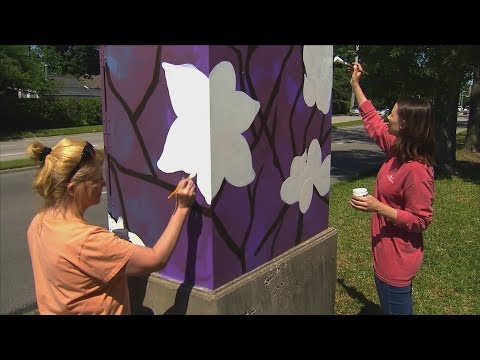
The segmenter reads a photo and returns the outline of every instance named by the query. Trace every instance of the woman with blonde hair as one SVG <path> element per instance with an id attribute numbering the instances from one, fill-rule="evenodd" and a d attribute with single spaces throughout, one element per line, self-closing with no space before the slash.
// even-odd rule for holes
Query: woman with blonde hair
<path id="1" fill-rule="evenodd" d="M 28 243 L 32 264 L 37 304 L 40 314 L 130 314 L 130 302 L 126 276 L 141 276 L 157 271 L 165 266 L 175 246 L 195 195 L 195 185 L 191 180 L 183 179 L 178 183 L 177 206 L 166 228 L 152 248 L 136 245 L 99 226 L 88 224 L 84 217 L 86 209 L 100 202 L 102 189 L 106 184 L 103 177 L 104 152 L 95 148 L 87 141 L 76 139 L 64 139 L 52 148 L 46 147 L 39 140 L 32 141 L 26 149 L 29 157 L 40 162 L 40 166 L 34 178 L 33 186 L 44 199 L 44 205 L 32 220 L 27 232 Z"/>

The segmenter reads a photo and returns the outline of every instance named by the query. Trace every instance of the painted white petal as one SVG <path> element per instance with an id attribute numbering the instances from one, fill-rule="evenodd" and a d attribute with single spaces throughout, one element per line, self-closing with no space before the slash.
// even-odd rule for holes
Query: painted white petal
<path id="1" fill-rule="evenodd" d="M 303 50 L 303 60 L 305 67 L 307 76 L 309 76 L 311 75 L 311 71 L 313 64 L 313 59 L 311 51 L 312 46 L 308 45 L 304 45 Z"/>
<path id="2" fill-rule="evenodd" d="M 305 214 L 309 207 L 311 203 L 313 192 L 313 180 L 312 178 L 308 178 L 303 184 L 300 191 L 300 196 L 299 203 L 300 211 L 304 214 Z"/>
<path id="3" fill-rule="evenodd" d="M 329 45 L 315 45 L 308 48 L 310 52 L 312 60 L 308 68 L 306 67 L 307 76 L 312 79 L 320 79 L 318 80 L 326 79 L 329 72 L 328 70 L 333 71 L 333 46 Z"/>
<path id="4" fill-rule="evenodd" d="M 247 130 L 251 125 L 257 114 L 260 108 L 260 103 L 257 101 L 250 98 L 246 93 L 239 91 L 227 93 L 218 96 L 212 97 L 212 108 L 211 112 L 212 126 L 212 132 L 215 133 L 240 134 Z"/>
<path id="5" fill-rule="evenodd" d="M 138 235 L 132 232 L 128 232 L 128 236 L 130 241 L 136 245 L 145 246 L 144 242 L 142 241 Z"/>
<path id="6" fill-rule="evenodd" d="M 109 231 L 115 230 L 118 229 L 123 229 L 124 227 L 123 219 L 120 215 L 117 221 L 115 221 L 115 219 L 111 217 L 109 213 L 108 214 L 108 221 Z"/>
<path id="7" fill-rule="evenodd" d="M 215 169 L 212 169 L 211 178 L 211 190 L 210 199 L 207 198 L 207 195 L 204 196 L 206 201 L 209 205 L 211 204 L 211 200 L 215 197 L 219 190 L 223 181 L 224 177 L 223 173 L 219 171 L 215 171 Z"/>
<path id="8" fill-rule="evenodd" d="M 233 66 L 230 62 L 226 61 L 222 61 L 215 66 L 212 70 L 209 77 L 210 81 L 211 93 L 212 96 L 219 96 L 223 92 L 232 92 L 236 90 L 236 76 L 235 71 Z"/>
<path id="9" fill-rule="evenodd" d="M 199 109 L 203 109 L 202 112 L 206 112 L 209 107 L 209 82 L 207 76 L 191 64 L 175 65 L 163 62 L 162 66 L 165 70 L 166 81 L 172 106 L 177 117 L 194 118 L 197 116 Z"/>
<path id="10" fill-rule="evenodd" d="M 312 107 L 315 103 L 316 92 L 315 87 L 315 82 L 306 76 L 304 74 L 303 94 L 304 100 L 307 106 Z"/>
<path id="11" fill-rule="evenodd" d="M 243 136 L 239 135 L 232 138 L 228 151 L 227 149 L 222 162 L 224 167 L 225 179 L 232 185 L 238 187 L 242 187 L 251 183 L 255 178 L 255 172 L 252 165 L 252 159 L 249 147 L 246 140 Z"/>
<path id="12" fill-rule="evenodd" d="M 196 185 L 198 189 L 199 189 L 205 200 L 207 204 L 211 205 L 212 195 L 212 182 L 214 182 L 214 179 L 210 180 L 211 179 L 210 168 L 208 172 L 201 172 L 197 174 L 197 178 Z M 217 191 L 218 193 L 219 186 L 220 188 L 222 177 L 215 192 L 215 195 Z"/>
<path id="13" fill-rule="evenodd" d="M 299 177 L 289 177 L 283 182 L 281 187 L 280 194 L 282 201 L 288 204 L 292 204 L 299 201 L 299 193 L 300 195 L 299 186 Z"/>
<path id="14" fill-rule="evenodd" d="M 309 146 L 307 158 L 307 164 L 313 168 L 319 167 L 321 164 L 322 154 L 318 139 L 314 138 L 311 142 Z"/>
<path id="15" fill-rule="evenodd" d="M 307 156 L 306 152 L 301 156 L 296 156 L 292 161 L 290 169 L 290 176 L 300 176 L 303 170 L 306 165 Z"/>
<path id="16" fill-rule="evenodd" d="M 333 84 L 332 82 L 333 78 L 332 76 L 325 80 L 316 82 L 316 100 L 317 107 L 323 114 L 327 114 L 329 112 L 330 108 L 332 89 Z"/>
<path id="17" fill-rule="evenodd" d="M 324 160 L 321 165 L 321 166 L 314 169 L 314 184 L 318 191 L 321 196 L 325 196 L 330 189 L 330 180 L 331 158 L 331 154 L 329 154 Z"/>
<path id="18" fill-rule="evenodd" d="M 170 173 L 182 170 L 188 173 L 194 170 L 197 170 L 199 160 L 194 156 L 192 156 L 192 148 L 195 152 L 203 154 L 207 152 L 203 147 L 208 146 L 208 144 L 198 142 L 196 138 L 196 133 L 191 131 L 191 128 L 186 120 L 179 118 L 177 118 L 169 129 L 162 154 L 157 162 L 157 166 L 162 172 Z"/>
<path id="19" fill-rule="evenodd" d="M 310 178 L 314 179 L 313 178 L 313 170 L 311 166 L 306 165 L 303 169 L 299 177 L 299 182 L 300 188 L 306 180 Z"/>

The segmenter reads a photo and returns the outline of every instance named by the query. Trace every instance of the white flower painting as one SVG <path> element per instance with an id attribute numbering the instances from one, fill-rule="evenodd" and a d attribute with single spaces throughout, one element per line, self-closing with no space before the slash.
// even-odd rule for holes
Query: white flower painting
<path id="1" fill-rule="evenodd" d="M 116 232 L 113 230 L 125 230 L 127 231 L 129 240 L 136 245 L 145 246 L 145 245 L 138 235 L 125 229 L 123 219 L 120 215 L 117 221 L 108 214 L 108 221 L 109 231 Z"/>
<path id="2" fill-rule="evenodd" d="M 296 156 L 292 161 L 290 169 L 290 176 L 282 184 L 280 194 L 282 201 L 290 205 L 298 201 L 300 210 L 304 215 L 309 208 L 311 203 L 314 185 L 321 196 L 325 196 L 328 192 L 330 188 L 330 177 L 331 153 L 322 161 L 322 153 L 320 145 L 317 139 L 313 139 L 310 144 L 308 151 L 305 151 L 302 156 Z"/>
<path id="3" fill-rule="evenodd" d="M 305 45 L 303 48 L 303 59 L 306 71 L 306 75 L 304 75 L 303 93 L 305 102 L 307 106 L 311 107 L 316 104 L 318 109 L 324 114 L 328 113 L 330 108 L 333 80 L 333 46 L 329 45 Z"/>
<path id="4" fill-rule="evenodd" d="M 209 205 L 219 190 L 224 179 L 233 186 L 242 187 L 251 183 L 255 178 L 255 172 L 252 165 L 252 159 L 248 143 L 242 134 L 250 127 L 260 108 L 260 103 L 241 91 L 236 91 L 236 75 L 232 64 L 226 60 L 215 66 L 208 77 L 191 64 L 176 65 L 164 62 L 162 63 L 172 107 L 177 117 L 169 129 L 163 151 L 157 163 L 159 170 L 168 173 L 183 171 L 187 173 L 197 173 L 197 186 Z"/>

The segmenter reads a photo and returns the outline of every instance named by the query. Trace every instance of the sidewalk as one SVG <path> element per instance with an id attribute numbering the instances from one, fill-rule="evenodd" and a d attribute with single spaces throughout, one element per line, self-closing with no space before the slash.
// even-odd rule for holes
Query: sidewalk
<path id="1" fill-rule="evenodd" d="M 332 115 L 332 124 L 342 123 L 344 122 L 348 122 L 352 121 L 361 120 L 361 117 L 359 116 L 340 115 Z"/>

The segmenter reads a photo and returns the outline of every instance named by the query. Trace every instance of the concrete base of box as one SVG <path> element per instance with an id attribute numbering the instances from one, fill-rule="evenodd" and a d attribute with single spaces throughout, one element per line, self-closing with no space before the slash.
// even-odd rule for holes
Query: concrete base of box
<path id="1" fill-rule="evenodd" d="M 268 262 L 214 290 L 188 286 L 154 274 L 144 279 L 143 288 L 139 277 L 130 284 L 132 297 L 132 314 L 212 314 L 225 315 L 248 314 L 278 314 L 283 315 L 292 314 L 325 314 L 332 315 L 334 311 L 336 280 L 336 265 L 337 231 L 330 227 L 320 233 Z"/>

